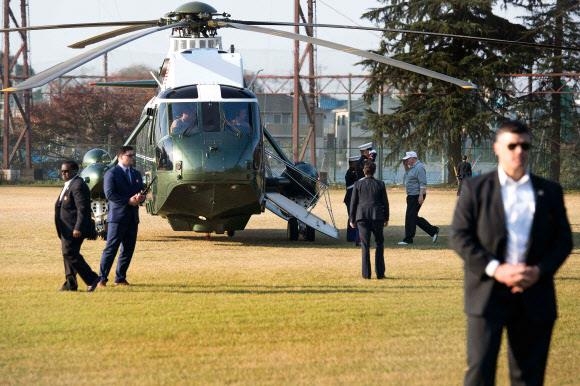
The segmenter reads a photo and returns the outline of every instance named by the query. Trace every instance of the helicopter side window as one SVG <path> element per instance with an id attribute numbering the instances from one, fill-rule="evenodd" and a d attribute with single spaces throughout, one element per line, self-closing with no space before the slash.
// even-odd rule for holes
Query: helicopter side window
<path id="1" fill-rule="evenodd" d="M 158 170 L 169 170 L 169 171 L 173 169 L 173 143 L 169 137 L 165 137 L 157 146 L 155 150 L 156 150 L 156 154 L 157 166 Z"/>
<path id="2" fill-rule="evenodd" d="M 153 139 L 155 142 L 167 135 L 168 135 L 168 109 L 166 104 L 160 104 L 157 110 L 155 121 L 155 131 Z"/>
<path id="3" fill-rule="evenodd" d="M 202 125 L 203 131 L 208 132 L 217 132 L 221 131 L 220 118 L 220 111 L 219 104 L 214 102 L 201 102 Z"/>

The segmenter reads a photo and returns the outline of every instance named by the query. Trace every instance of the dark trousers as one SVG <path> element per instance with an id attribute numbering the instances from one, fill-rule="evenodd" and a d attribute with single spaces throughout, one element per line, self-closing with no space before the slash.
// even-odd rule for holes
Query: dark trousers
<path id="1" fill-rule="evenodd" d="M 116 255 L 120 246 L 120 251 L 118 259 L 115 280 L 117 282 L 126 279 L 126 275 L 132 258 L 136 243 L 138 224 L 134 223 L 125 224 L 123 223 L 108 223 L 107 228 L 107 242 L 101 257 L 100 268 L 101 281 L 107 281 L 109 273 Z"/>
<path id="2" fill-rule="evenodd" d="M 524 312 L 519 309 L 504 319 L 488 318 L 468 315 L 467 322 L 467 357 L 468 367 L 466 371 L 464 382 L 464 386 L 491 386 L 495 385 L 496 369 L 503 328 L 507 329 L 508 347 L 508 361 L 511 386 L 543 386 L 546 365 L 554 321 L 548 320 L 539 321 L 524 317 Z"/>
<path id="3" fill-rule="evenodd" d="M 370 251 L 370 239 L 372 233 L 376 242 L 375 255 L 375 271 L 377 278 L 383 278 L 385 274 L 384 247 L 384 238 L 383 231 L 384 221 L 380 220 L 362 220 L 356 222 L 359 233 L 361 246 L 362 264 L 362 277 L 369 280 L 371 276 Z"/>
<path id="4" fill-rule="evenodd" d="M 460 196 L 461 189 L 462 187 L 463 178 L 458 178 L 458 185 L 457 196 Z"/>
<path id="5" fill-rule="evenodd" d="M 66 238 L 61 236 L 61 246 L 64 263 L 66 280 L 69 289 L 76 289 L 78 285 L 76 279 L 76 275 L 77 273 L 87 285 L 94 283 L 98 276 L 91 268 L 85 260 L 80 251 L 84 238 Z"/>
<path id="6" fill-rule="evenodd" d="M 418 216 L 419 211 L 421 207 L 418 201 L 419 195 L 407 195 L 406 202 L 407 203 L 405 219 L 405 237 L 403 241 L 408 243 L 412 243 L 416 233 L 416 228 L 417 226 L 424 231 L 430 236 L 434 236 L 437 232 L 438 228 L 432 225 L 424 218 Z M 424 195 L 424 199 L 427 197 Z"/>

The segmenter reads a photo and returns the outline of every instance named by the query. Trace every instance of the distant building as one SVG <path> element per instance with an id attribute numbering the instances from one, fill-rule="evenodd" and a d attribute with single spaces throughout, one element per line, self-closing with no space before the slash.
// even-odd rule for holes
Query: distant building
<path id="1" fill-rule="evenodd" d="M 336 139 L 336 146 L 337 150 L 344 150 L 345 157 L 356 150 L 359 145 L 369 142 L 373 140 L 372 133 L 368 127 L 364 124 L 365 116 L 365 111 L 370 108 L 373 111 L 377 111 L 376 102 L 373 106 L 368 104 L 363 100 L 359 99 L 351 102 L 351 111 L 349 112 L 346 103 L 342 106 L 333 110 L 335 117 L 334 135 Z M 398 100 L 384 95 L 383 100 L 383 114 L 392 114 L 400 104 Z M 351 120 L 350 149 L 347 149 L 348 143 L 348 123 L 349 119 Z"/>

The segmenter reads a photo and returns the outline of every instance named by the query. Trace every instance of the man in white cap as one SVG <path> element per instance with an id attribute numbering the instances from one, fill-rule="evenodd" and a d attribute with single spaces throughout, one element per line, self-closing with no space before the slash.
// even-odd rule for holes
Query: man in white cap
<path id="1" fill-rule="evenodd" d="M 404 178 L 407 196 L 406 201 L 407 205 L 405 219 L 405 236 L 403 240 L 398 243 L 398 245 L 405 245 L 412 244 L 416 233 L 416 226 L 418 226 L 431 237 L 433 244 L 438 240 L 439 228 L 430 224 L 426 219 L 418 216 L 419 211 L 426 197 L 426 188 L 427 184 L 426 171 L 423 163 L 419 161 L 416 151 L 408 151 L 402 159 L 403 165 L 405 169 L 405 174 Z"/>
<path id="2" fill-rule="evenodd" d="M 370 142 L 359 146 L 360 153 L 361 153 L 359 161 L 361 171 L 364 166 L 366 160 L 368 159 L 372 159 L 370 155 L 370 153 L 372 149 L 373 144 L 374 143 Z"/>

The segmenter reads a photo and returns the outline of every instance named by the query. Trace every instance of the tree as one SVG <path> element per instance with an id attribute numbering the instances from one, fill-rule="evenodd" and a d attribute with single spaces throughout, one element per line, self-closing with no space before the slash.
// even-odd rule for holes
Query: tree
<path id="1" fill-rule="evenodd" d="M 404 149 L 415 149 L 423 156 L 428 151 L 437 151 L 447 155 L 449 183 L 454 179 L 454 166 L 461 160 L 463 139 L 468 135 L 476 144 L 491 136 L 490 124 L 499 119 L 506 113 L 507 104 L 497 104 L 497 99 L 510 100 L 508 79 L 498 78 L 497 74 L 522 71 L 522 60 L 508 60 L 518 55 L 524 56 L 527 52 L 521 48 L 453 37 L 414 34 L 399 32 L 403 30 L 429 31 L 444 34 L 466 35 L 502 39 L 508 36 L 512 39 L 525 39 L 525 28 L 492 14 L 493 1 L 482 0 L 462 1 L 446 1 L 436 0 L 414 1 L 380 0 L 385 5 L 365 13 L 364 17 L 388 30 L 384 34 L 377 53 L 437 71 L 458 78 L 469 80 L 478 85 L 480 90 L 466 92 L 456 86 L 419 75 L 369 61 L 362 62 L 371 70 L 371 81 L 364 97 L 368 101 L 388 86 L 399 90 L 401 106 L 394 114 L 379 116 L 369 112 L 367 122 L 372 129 L 377 140 L 382 140 L 391 151 L 386 159 L 397 160 Z"/>
<path id="2" fill-rule="evenodd" d="M 568 87 L 567 83 L 572 80 L 563 74 L 575 72 L 580 68 L 580 54 L 579 50 L 547 49 L 537 56 L 529 64 L 529 73 L 552 74 L 546 78 L 536 77 L 537 81 L 533 82 L 534 91 L 543 93 L 523 100 L 521 110 L 530 112 L 529 117 L 536 129 L 544 130 L 541 136 L 547 138 L 545 149 L 538 149 L 537 152 L 547 155 L 549 165 L 542 171 L 542 165 L 534 165 L 542 172 L 546 172 L 552 180 L 561 181 L 561 147 L 565 136 L 571 136 L 570 144 L 576 148 L 571 152 L 573 158 L 569 161 L 578 162 L 578 115 L 574 103 L 574 99 L 564 92 Z M 529 29 L 530 36 L 537 42 L 551 44 L 558 46 L 575 45 L 580 39 L 580 3 L 576 0 L 506 0 L 505 3 L 514 5 L 525 9 L 528 13 L 522 17 Z M 570 122 L 576 122 L 575 132 L 570 126 Z M 574 172 L 572 179 L 577 180 L 577 176 Z"/>
<path id="3" fill-rule="evenodd" d="M 39 144 L 43 148 L 55 149 L 55 157 L 71 156 L 63 153 L 62 149 L 68 147 L 76 147 L 77 151 L 84 151 L 96 146 L 101 146 L 107 142 L 120 146 L 138 122 L 145 103 L 154 95 L 152 90 L 144 89 L 97 87 L 84 83 L 76 83 L 57 90 L 54 84 L 44 100 L 35 104 L 31 112 L 31 120 L 34 136 L 34 143 Z M 148 70 L 142 66 L 135 66 L 121 71 L 108 79 L 117 81 L 149 78 Z M 73 154 L 73 156 L 82 156 L 82 154 Z"/>

